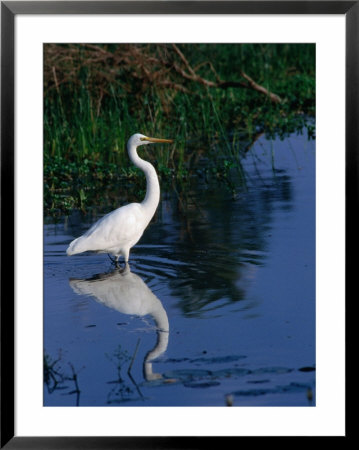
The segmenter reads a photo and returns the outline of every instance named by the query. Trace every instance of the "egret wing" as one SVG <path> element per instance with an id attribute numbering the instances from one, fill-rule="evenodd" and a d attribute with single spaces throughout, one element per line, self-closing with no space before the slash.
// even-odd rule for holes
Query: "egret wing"
<path id="1" fill-rule="evenodd" d="M 140 204 L 132 203 L 113 211 L 102 218 L 98 221 L 82 236 L 71 243 L 69 248 L 70 254 L 78 253 L 86 251 L 108 251 L 113 248 L 117 247 L 121 247 L 140 238 L 146 225 Z"/>

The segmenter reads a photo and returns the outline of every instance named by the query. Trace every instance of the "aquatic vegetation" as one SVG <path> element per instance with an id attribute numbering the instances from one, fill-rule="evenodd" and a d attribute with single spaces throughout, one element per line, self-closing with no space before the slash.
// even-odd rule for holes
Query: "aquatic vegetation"
<path id="1" fill-rule="evenodd" d="M 79 406 L 80 396 L 81 392 L 79 387 L 78 378 L 78 374 L 75 369 L 72 363 L 69 362 L 68 365 L 71 370 L 71 375 L 63 369 L 63 362 L 61 352 L 57 359 L 55 359 L 45 352 L 44 354 L 43 361 L 44 385 L 45 385 L 49 394 L 53 393 L 56 390 L 62 390 L 64 395 L 76 395 L 76 406 Z M 74 388 L 69 391 L 70 387 L 66 383 L 68 380 L 74 384 Z"/>
<path id="2" fill-rule="evenodd" d="M 46 215 L 69 214 L 74 207 L 86 212 L 92 204 L 94 196 L 101 190 L 107 199 L 107 207 L 112 208 L 111 192 L 115 188 L 121 192 L 130 187 L 136 197 L 144 191 L 144 178 L 129 162 L 126 152 L 126 140 L 136 132 L 176 139 L 170 150 L 164 147 L 144 150 L 143 158 L 154 161 L 163 186 L 175 182 L 179 187 L 191 177 L 218 180 L 232 192 L 233 187 L 230 175 L 234 168 L 242 183 L 246 182 L 240 159 L 260 135 L 284 137 L 294 132 L 306 133 L 309 139 L 315 138 L 315 46 L 311 44 L 252 44 L 144 45 L 112 44 L 101 45 L 47 44 L 44 48 L 44 202 Z"/>

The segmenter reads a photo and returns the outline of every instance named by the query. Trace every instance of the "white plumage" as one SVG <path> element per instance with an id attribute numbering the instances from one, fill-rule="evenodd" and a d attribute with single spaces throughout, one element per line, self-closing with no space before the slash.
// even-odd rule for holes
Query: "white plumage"
<path id="1" fill-rule="evenodd" d="M 146 174 L 147 187 L 145 199 L 140 203 L 132 203 L 119 208 L 106 215 L 96 222 L 88 231 L 78 238 L 71 242 L 67 250 L 67 255 L 72 255 L 88 251 L 114 254 L 117 262 L 121 254 L 124 258 L 125 262 L 128 262 L 130 249 L 138 242 L 147 226 L 152 218 L 158 206 L 160 195 L 160 189 L 157 175 L 155 169 L 149 162 L 145 161 L 138 156 L 137 151 L 137 146 L 153 143 L 169 143 L 173 142 L 172 140 L 152 138 L 139 134 L 135 134 L 129 140 L 127 146 L 129 156 L 134 165 L 142 170 Z"/>

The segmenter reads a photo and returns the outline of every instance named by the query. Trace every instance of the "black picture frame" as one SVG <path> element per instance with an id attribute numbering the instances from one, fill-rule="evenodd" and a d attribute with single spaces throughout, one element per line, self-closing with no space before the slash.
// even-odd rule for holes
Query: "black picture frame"
<path id="1" fill-rule="evenodd" d="M 203 448 L 214 445 L 226 445 L 226 438 L 220 437 L 106 437 L 35 437 L 15 436 L 14 373 L 14 285 L 15 280 L 14 267 L 14 158 L 14 48 L 15 16 L 19 14 L 212 14 L 330 14 L 345 15 L 346 25 L 346 217 L 346 300 L 350 292 L 354 292 L 351 259 L 352 252 L 356 249 L 358 224 L 355 212 L 358 205 L 359 95 L 359 1 L 3 1 L 1 5 L 1 214 L 0 218 L 1 232 L 1 438 L 0 447 L 8 449 L 85 449 L 154 448 Z M 346 438 L 350 437 L 349 418 L 346 413 Z M 346 327 L 346 342 L 349 343 L 348 327 Z M 346 395 L 346 411 L 348 411 L 348 395 Z M 348 315 L 348 305 L 346 301 L 346 318 Z M 348 391 L 348 378 L 346 392 Z"/>

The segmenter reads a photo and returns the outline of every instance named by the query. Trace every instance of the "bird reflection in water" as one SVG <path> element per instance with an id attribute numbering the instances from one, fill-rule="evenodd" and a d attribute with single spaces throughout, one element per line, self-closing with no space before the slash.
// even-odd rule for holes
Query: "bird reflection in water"
<path id="1" fill-rule="evenodd" d="M 76 294 L 83 295 L 90 295 L 98 302 L 123 314 L 142 316 L 150 315 L 154 319 L 157 332 L 157 341 L 155 346 L 145 357 L 143 366 L 144 376 L 147 381 L 157 380 L 163 377 L 158 373 L 153 373 L 152 362 L 167 350 L 169 335 L 169 323 L 167 314 L 161 302 L 153 293 L 142 279 L 137 275 L 131 271 L 127 263 L 123 269 L 116 269 L 108 273 L 99 274 L 87 279 L 70 279 L 70 285 Z M 131 365 L 128 372 L 130 372 Z"/>

